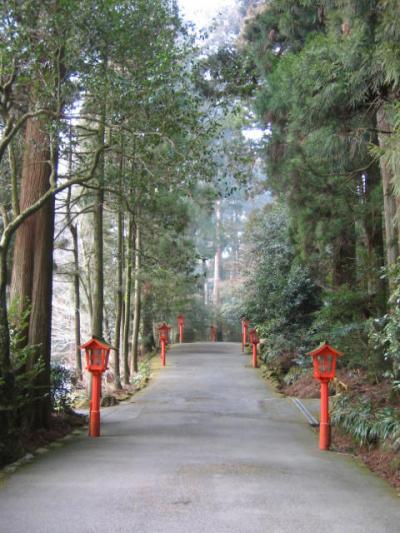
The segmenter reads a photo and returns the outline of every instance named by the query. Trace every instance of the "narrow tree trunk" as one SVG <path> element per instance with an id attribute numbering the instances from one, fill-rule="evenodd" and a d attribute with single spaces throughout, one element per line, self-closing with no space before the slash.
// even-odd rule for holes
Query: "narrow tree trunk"
<path id="1" fill-rule="evenodd" d="M 23 312 L 30 305 L 30 315 L 25 340 L 29 345 L 38 347 L 28 362 L 28 368 L 32 368 L 40 359 L 42 366 L 35 382 L 35 399 L 32 403 L 31 418 L 30 423 L 35 427 L 43 427 L 47 425 L 50 413 L 50 362 L 51 340 L 51 315 L 54 219 L 54 199 L 52 196 L 42 208 L 23 222 L 16 232 L 13 265 L 11 299 L 18 302 L 19 311 Z M 50 158 L 49 139 L 41 119 L 29 119 L 26 128 L 21 188 L 20 212 L 27 208 L 48 190 L 51 168 L 48 162 Z"/>
<path id="2" fill-rule="evenodd" d="M 120 356 L 121 334 L 122 313 L 123 301 L 123 214 L 120 209 L 118 212 L 118 220 L 117 224 L 118 228 L 117 257 L 117 288 L 115 334 L 114 343 L 115 347 L 114 356 L 114 364 L 115 386 L 116 390 L 122 388 L 120 372 Z"/>
<path id="3" fill-rule="evenodd" d="M 70 186 L 68 193 L 66 205 L 67 215 L 67 222 L 68 228 L 71 234 L 72 242 L 73 264 L 73 283 L 74 305 L 74 321 L 75 343 L 75 371 L 79 379 L 82 379 L 82 361 L 80 345 L 81 345 L 81 335 L 80 312 L 80 276 L 79 257 L 78 234 L 77 225 L 72 223 L 71 212 L 71 199 L 72 191 Z M 69 171 L 70 177 L 72 174 L 72 153 L 70 154 Z"/>
<path id="4" fill-rule="evenodd" d="M 131 364 L 132 373 L 138 372 L 138 343 L 141 309 L 141 285 L 140 281 L 141 269 L 141 232 L 139 222 L 136 226 L 135 251 L 135 272 L 134 295 L 134 313 L 133 320 L 132 343 L 132 366 Z"/>
<path id="5" fill-rule="evenodd" d="M 207 260 L 206 258 L 202 258 L 202 263 L 203 283 L 203 301 L 205 306 L 207 306 L 209 302 L 208 280 L 208 273 Z"/>
<path id="6" fill-rule="evenodd" d="M 214 262 L 214 277 L 213 296 L 213 300 L 214 306 L 218 307 L 220 302 L 220 287 L 221 265 L 221 255 L 222 257 L 221 248 L 221 203 L 219 199 L 216 203 L 215 213 L 216 215 L 216 250 Z"/>
<path id="7" fill-rule="evenodd" d="M 82 374 L 82 361 L 80 345 L 81 345 L 81 334 L 80 299 L 80 274 L 79 259 L 78 236 L 78 230 L 76 225 L 71 224 L 70 229 L 69 227 L 72 237 L 74 264 L 73 283 L 74 291 L 74 306 L 75 310 L 74 314 L 75 330 L 75 349 L 76 371 L 81 380 Z"/>
<path id="8" fill-rule="evenodd" d="M 125 384 L 129 384 L 130 380 L 129 355 L 129 337 L 131 314 L 131 298 L 132 276 L 132 255 L 133 233 L 133 218 L 130 214 L 129 221 L 126 254 L 125 283 L 124 310 L 124 321 L 122 345 L 123 350 L 124 370 L 124 380 Z"/>
<path id="9" fill-rule="evenodd" d="M 150 283 L 145 283 L 143 289 L 142 315 L 143 334 L 142 339 L 142 353 L 150 353 L 154 350 L 156 345 L 153 332 L 153 297 Z"/>
<path id="10" fill-rule="evenodd" d="M 82 286 L 84 290 L 87 302 L 90 322 L 91 324 L 93 321 L 93 295 L 91 273 L 91 267 L 90 254 L 86 248 L 85 241 L 83 238 L 82 243 L 84 266 L 87 275 L 87 279 L 85 282 L 82 278 Z"/>
<path id="11" fill-rule="evenodd" d="M 97 189 L 95 195 L 94 221 L 93 230 L 94 245 L 93 264 L 93 305 L 92 328 L 92 334 L 100 338 L 103 338 L 103 321 L 104 299 L 104 276 L 103 229 L 103 215 L 104 193 L 103 184 L 104 186 L 104 155 L 102 155 L 99 164 L 99 168 L 97 180 Z M 99 141 L 103 146 L 105 141 L 105 111 L 103 111 L 102 121 L 99 130 Z"/>
<path id="12" fill-rule="evenodd" d="M 15 377 L 11 369 L 10 350 L 10 333 L 8 321 L 6 292 L 7 280 L 7 254 L 8 242 L 4 247 L 0 248 L 0 378 L 0 468 L 19 457 L 21 453 L 21 447 L 19 425 L 18 421 L 19 411 L 16 407 L 16 400 Z"/>
<path id="13" fill-rule="evenodd" d="M 0 250 L 0 376 L 4 376 L 10 369 L 10 334 L 8 318 L 7 303 L 7 247 L 1 247 Z"/>
<path id="14" fill-rule="evenodd" d="M 385 311 L 386 293 L 387 286 L 381 275 L 381 269 L 384 265 L 384 250 L 382 208 L 383 199 L 382 196 L 382 182 L 380 172 L 377 164 L 373 164 L 364 179 L 365 181 L 365 199 L 366 203 L 364 219 L 365 243 L 367 251 L 367 290 L 371 300 L 372 312 L 382 313 Z"/>
<path id="15" fill-rule="evenodd" d="M 396 201 L 393 188 L 393 174 L 388 164 L 381 157 L 380 164 L 383 190 L 384 210 L 385 233 L 386 247 L 386 261 L 389 271 L 393 268 L 396 263 L 397 258 L 399 254 L 399 237 L 398 226 L 396 222 Z M 392 130 L 392 126 L 386 112 L 384 105 L 382 105 L 377 112 L 377 119 L 378 139 L 380 148 L 385 150 Z M 389 275 L 389 282 L 391 278 Z"/>
<path id="16" fill-rule="evenodd" d="M 355 222 L 350 215 L 346 224 L 343 220 L 342 230 L 336 239 L 334 245 L 333 268 L 333 285 L 338 288 L 344 285 L 353 286 L 355 281 L 355 265 L 356 249 Z"/>

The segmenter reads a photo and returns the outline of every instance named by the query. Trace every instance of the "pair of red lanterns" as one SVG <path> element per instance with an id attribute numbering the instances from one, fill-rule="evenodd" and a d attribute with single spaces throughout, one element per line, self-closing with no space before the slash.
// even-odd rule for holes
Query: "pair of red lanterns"
<path id="1" fill-rule="evenodd" d="M 162 366 L 166 367 L 166 348 L 169 342 L 169 335 L 171 328 L 164 322 L 158 329 L 161 348 L 161 358 Z M 183 343 L 183 332 L 185 321 L 184 315 L 181 312 L 177 317 L 178 326 L 179 330 L 179 343 Z"/>
<path id="2" fill-rule="evenodd" d="M 109 354 L 112 347 L 102 339 L 93 336 L 90 340 L 79 347 L 85 350 L 86 362 L 87 370 L 92 374 L 91 395 L 89 410 L 89 437 L 100 437 L 100 415 L 101 387 L 102 375 L 108 367 L 109 358 Z M 162 365 L 165 366 L 166 362 L 166 346 L 169 340 L 169 332 L 171 328 L 164 322 L 158 329 L 160 338 L 161 348 L 161 355 Z M 184 317 L 181 313 L 178 317 L 179 333 L 180 342 L 183 343 L 183 335 Z"/>
<path id="3" fill-rule="evenodd" d="M 244 317 L 241 322 L 242 324 L 242 349 L 243 353 L 247 344 L 247 335 L 249 332 L 249 339 L 252 346 L 252 364 L 253 368 L 257 368 L 258 364 L 258 352 L 257 354 L 258 349 L 257 347 L 260 341 L 257 333 L 256 328 L 251 329 L 248 331 L 250 321 Z"/>
<path id="4" fill-rule="evenodd" d="M 336 366 L 337 358 L 343 355 L 343 354 L 325 342 L 309 353 L 313 361 L 313 373 L 315 378 L 320 381 L 320 421 L 319 446 L 321 450 L 329 450 L 331 440 L 330 429 L 329 400 L 329 382 L 334 379 L 336 371 Z M 250 342 L 253 345 L 252 358 L 253 367 L 257 367 L 257 347 L 259 340 L 255 327 L 249 331 Z M 242 318 L 242 351 L 244 351 L 247 341 L 247 332 L 249 325 L 249 320 Z"/>

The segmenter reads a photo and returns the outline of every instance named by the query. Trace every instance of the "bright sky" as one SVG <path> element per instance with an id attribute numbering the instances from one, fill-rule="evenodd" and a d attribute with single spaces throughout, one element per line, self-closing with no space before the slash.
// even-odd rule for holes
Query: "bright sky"
<path id="1" fill-rule="evenodd" d="M 218 11 L 227 6 L 232 6 L 236 4 L 236 0 L 178 0 L 180 7 L 185 18 L 195 23 L 198 28 L 201 28 L 209 24 L 218 13 Z"/>

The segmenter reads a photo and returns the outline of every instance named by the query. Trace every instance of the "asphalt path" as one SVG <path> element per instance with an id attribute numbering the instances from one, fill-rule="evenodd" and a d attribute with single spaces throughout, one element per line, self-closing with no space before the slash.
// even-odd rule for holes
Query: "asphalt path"
<path id="1" fill-rule="evenodd" d="M 102 410 L 102 437 L 95 439 L 81 434 L 24 465 L 0 483 L 0 533 L 247 533 L 400 533 L 400 498 L 394 490 L 349 456 L 318 450 L 317 436 L 293 402 L 274 393 L 250 365 L 250 358 L 241 354 L 239 345 L 231 343 L 196 343 L 172 347 L 167 356 L 167 367 L 157 371 L 149 386 L 130 401 L 115 407 Z"/>

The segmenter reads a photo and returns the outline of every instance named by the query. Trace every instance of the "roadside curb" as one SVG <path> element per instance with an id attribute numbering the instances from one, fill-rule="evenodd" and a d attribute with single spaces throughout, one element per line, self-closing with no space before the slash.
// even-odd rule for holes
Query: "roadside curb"
<path id="1" fill-rule="evenodd" d="M 318 421 L 311 413 L 300 399 L 294 397 L 290 397 L 291 400 L 298 409 L 303 415 L 306 419 L 311 427 L 316 428 L 320 427 L 319 426 L 319 422 Z"/>

